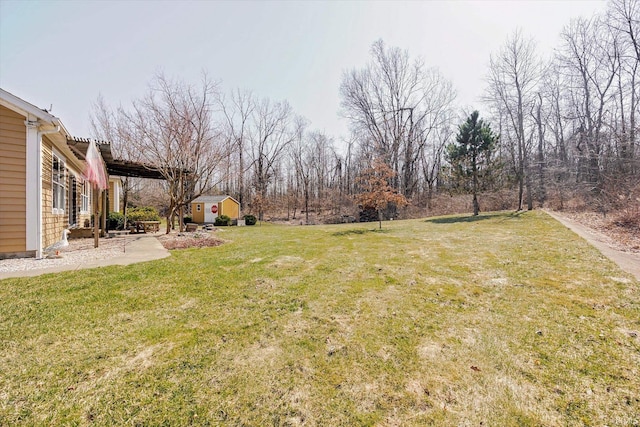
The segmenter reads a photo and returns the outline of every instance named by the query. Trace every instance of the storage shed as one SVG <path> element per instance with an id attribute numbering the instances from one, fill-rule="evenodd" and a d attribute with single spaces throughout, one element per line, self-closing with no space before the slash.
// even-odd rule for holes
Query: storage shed
<path id="1" fill-rule="evenodd" d="M 195 199 L 191 202 L 192 212 L 192 219 L 194 223 L 204 224 L 205 223 L 213 223 L 218 215 L 225 215 L 229 217 L 233 220 L 239 219 L 240 207 L 239 202 L 230 196 L 226 195 L 221 195 L 219 196 L 201 196 Z"/>

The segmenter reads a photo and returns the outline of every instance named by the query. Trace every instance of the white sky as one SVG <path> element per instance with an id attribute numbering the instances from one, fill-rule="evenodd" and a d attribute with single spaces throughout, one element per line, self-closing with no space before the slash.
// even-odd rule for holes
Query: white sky
<path id="1" fill-rule="evenodd" d="M 144 94 L 151 79 L 158 70 L 196 84 L 203 69 L 226 90 L 240 88 L 252 90 L 256 95 L 288 100 L 296 112 L 311 120 L 311 128 L 323 130 L 338 140 L 347 134 L 347 124 L 337 116 L 340 106 L 339 88 L 343 70 L 362 67 L 368 62 L 371 43 L 382 37 L 387 45 L 408 49 L 412 58 L 421 56 L 428 66 L 438 67 L 443 75 L 452 81 L 458 93 L 458 104 L 483 110 L 480 102 L 490 53 L 497 51 L 516 28 L 537 40 L 540 54 L 550 54 L 558 44 L 558 34 L 572 17 L 589 16 L 606 8 L 604 1 L 428 1 L 416 2 L 331 1 L 244 2 L 200 1 L 187 2 L 117 1 L 0 1 L 0 87 L 42 108 L 54 107 L 52 111 L 74 136 L 91 136 L 89 117 L 92 104 L 101 93 L 109 105 L 127 104 Z"/>

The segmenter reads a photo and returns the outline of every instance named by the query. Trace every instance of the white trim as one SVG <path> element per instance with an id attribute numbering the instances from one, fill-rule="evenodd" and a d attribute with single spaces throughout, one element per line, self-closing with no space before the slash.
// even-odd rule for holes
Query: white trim
<path id="1" fill-rule="evenodd" d="M 25 245 L 27 251 L 36 251 L 36 257 L 40 259 L 42 252 L 42 196 L 42 153 L 39 133 L 35 117 L 31 116 L 27 116 L 25 123 L 26 129 L 26 174 L 25 186 L 26 204 Z"/>
<path id="2" fill-rule="evenodd" d="M 121 190 L 122 185 L 120 179 L 115 179 L 111 181 L 113 182 L 113 184 L 114 194 L 112 195 L 113 199 L 113 211 L 116 212 L 121 212 L 120 206 Z"/>
<path id="3" fill-rule="evenodd" d="M 65 138 L 70 135 L 66 128 L 59 118 L 16 96 L 5 90 L 0 88 L 0 104 L 26 117 L 29 117 L 29 121 L 39 121 L 38 126 L 47 125 L 60 126 L 56 131 L 60 131 Z M 46 131 L 42 134 L 51 133 Z"/>
<path id="4" fill-rule="evenodd" d="M 25 116 L 35 116 L 35 120 L 39 119 L 52 124 L 57 124 L 58 118 L 28 102 L 0 88 L 0 104 L 15 111 L 17 108 L 19 113 Z"/>
<path id="5" fill-rule="evenodd" d="M 66 210 L 65 208 L 66 206 L 68 195 L 65 193 L 68 189 L 67 176 L 66 172 L 67 168 L 67 161 L 66 157 L 62 155 L 52 146 L 52 175 L 51 179 L 52 191 L 52 214 L 57 215 L 64 215 Z M 57 157 L 59 162 L 63 162 L 63 173 L 64 175 L 58 184 L 59 185 L 64 185 L 65 191 L 60 192 L 64 198 L 62 202 L 62 208 L 57 208 L 53 206 L 56 198 L 54 189 L 54 185 L 53 174 L 54 174 L 53 167 L 54 157 Z"/>
<path id="6" fill-rule="evenodd" d="M 81 185 L 80 208 L 80 214 L 91 214 L 91 186 L 89 182 L 90 181 L 82 180 L 80 185 Z M 87 208 L 86 210 L 82 209 L 85 199 Z M 86 194 L 84 193 L 86 189 Z"/>
<path id="7" fill-rule="evenodd" d="M 230 199 L 237 203 L 238 205 L 241 203 L 231 196 L 227 195 L 225 196 L 201 196 L 191 201 L 193 202 L 190 203 L 207 203 L 211 204 L 216 203 L 220 203 L 226 200 L 226 199 Z M 219 200 L 212 201 L 209 197 L 215 198 L 219 197 L 223 197 Z"/>

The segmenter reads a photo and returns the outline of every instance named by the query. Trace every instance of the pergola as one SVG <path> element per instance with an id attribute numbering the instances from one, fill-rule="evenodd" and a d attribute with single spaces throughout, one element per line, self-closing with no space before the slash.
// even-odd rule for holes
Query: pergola
<path id="1" fill-rule="evenodd" d="M 114 158 L 111 151 L 111 144 L 106 141 L 95 141 L 89 138 L 71 137 L 67 139 L 67 144 L 78 158 L 86 159 L 90 144 L 95 143 L 101 155 L 107 174 L 116 176 L 145 178 L 150 179 L 165 179 L 159 169 L 151 165 L 143 163 L 128 161 Z M 99 199 L 105 190 L 96 189 L 93 193 L 94 236 L 95 242 L 94 246 L 98 248 L 100 225 L 104 233 L 106 226 L 106 212 L 107 206 L 106 197 L 102 197 L 102 206 L 100 218 L 98 215 Z"/>

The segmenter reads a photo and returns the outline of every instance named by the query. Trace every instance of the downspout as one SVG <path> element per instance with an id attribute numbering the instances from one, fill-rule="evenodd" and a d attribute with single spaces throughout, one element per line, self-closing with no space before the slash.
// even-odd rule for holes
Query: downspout
<path id="1" fill-rule="evenodd" d="M 37 162 L 38 166 L 36 175 L 37 183 L 36 189 L 37 193 L 37 199 L 38 220 L 36 226 L 36 231 L 38 238 L 38 244 L 36 252 L 36 258 L 41 260 L 43 251 L 43 241 L 42 230 L 43 216 L 42 197 L 43 193 L 42 188 L 42 136 L 50 134 L 60 132 L 60 126 L 55 124 L 55 128 L 50 130 L 42 130 L 38 129 L 38 139 Z"/>

